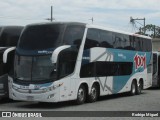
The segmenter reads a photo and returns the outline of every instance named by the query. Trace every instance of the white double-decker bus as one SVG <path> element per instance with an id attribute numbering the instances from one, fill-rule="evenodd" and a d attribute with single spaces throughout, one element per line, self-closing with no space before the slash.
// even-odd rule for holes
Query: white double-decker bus
<path id="1" fill-rule="evenodd" d="M 88 24 L 72 22 L 55 22 L 53 23 L 33 24 L 26 26 L 20 38 L 16 51 L 14 70 L 14 77 L 9 77 L 10 97 L 15 100 L 48 102 L 55 102 L 72 100 L 76 100 L 77 104 L 81 104 L 86 101 L 91 102 L 95 102 L 99 96 L 101 96 L 126 92 L 130 92 L 131 95 L 140 94 L 142 89 L 146 89 L 152 85 L 152 45 L 150 37 L 119 31 Z"/>

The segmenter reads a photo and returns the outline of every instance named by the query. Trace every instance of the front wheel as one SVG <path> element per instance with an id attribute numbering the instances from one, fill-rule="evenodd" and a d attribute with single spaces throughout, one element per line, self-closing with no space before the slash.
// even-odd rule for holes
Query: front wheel
<path id="1" fill-rule="evenodd" d="M 77 98 L 76 102 L 79 106 L 79 104 L 83 104 L 86 100 L 86 90 L 84 86 L 85 85 L 81 85 L 78 90 L 77 94 Z"/>

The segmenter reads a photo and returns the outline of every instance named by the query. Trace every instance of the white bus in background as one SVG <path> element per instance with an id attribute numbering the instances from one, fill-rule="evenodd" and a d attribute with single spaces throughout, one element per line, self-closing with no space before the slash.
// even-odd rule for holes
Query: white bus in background
<path id="1" fill-rule="evenodd" d="M 152 86 L 155 87 L 160 87 L 160 68 L 159 70 L 160 66 L 160 52 L 156 51 L 156 53 L 154 50 L 153 55 L 153 77 Z"/>
<path id="2" fill-rule="evenodd" d="M 22 26 L 1 26 L 0 29 L 0 98 L 9 97 L 8 90 L 8 74 L 13 75 L 13 70 L 14 58 L 15 48 L 17 44 L 19 37 L 23 28 Z"/>
<path id="3" fill-rule="evenodd" d="M 56 102 L 72 100 L 76 100 L 77 104 L 83 104 L 86 100 L 90 102 L 95 102 L 99 96 L 101 96 L 126 92 L 130 92 L 131 95 L 140 94 L 142 89 L 146 89 L 152 85 L 152 45 L 150 37 L 119 31 L 93 25 L 89 25 L 84 23 L 68 22 L 56 22 L 52 23 L 44 23 L 27 25 L 22 34 L 16 50 L 14 70 L 14 76 L 9 76 L 10 97 L 14 100 L 49 102 Z"/>

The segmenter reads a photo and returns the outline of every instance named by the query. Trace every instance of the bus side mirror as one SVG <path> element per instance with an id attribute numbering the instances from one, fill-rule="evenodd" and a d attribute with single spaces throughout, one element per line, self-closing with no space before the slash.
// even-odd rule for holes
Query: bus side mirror
<path id="1" fill-rule="evenodd" d="M 59 53 L 63 50 L 71 47 L 71 45 L 64 45 L 62 46 L 61 46 L 55 49 L 52 54 L 51 60 L 53 64 L 56 64 L 57 62 L 58 57 Z"/>
<path id="2" fill-rule="evenodd" d="M 3 54 L 3 63 L 7 63 L 8 56 L 9 52 L 10 52 L 16 49 L 16 47 L 11 47 L 7 49 L 6 49 Z"/>

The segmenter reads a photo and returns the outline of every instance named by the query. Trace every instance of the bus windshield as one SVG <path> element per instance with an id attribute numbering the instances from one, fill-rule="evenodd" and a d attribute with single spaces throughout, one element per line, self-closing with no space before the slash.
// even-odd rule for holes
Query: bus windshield
<path id="1" fill-rule="evenodd" d="M 26 27 L 20 39 L 20 41 L 18 45 L 18 48 L 26 50 L 41 50 L 53 48 L 57 48 L 58 46 L 65 45 L 77 45 L 79 48 L 79 44 L 80 46 L 84 31 L 84 26 L 76 25 L 70 25 L 66 26 L 63 24 L 45 24 L 43 25 L 35 25 Z"/>
<path id="2" fill-rule="evenodd" d="M 20 39 L 20 41 L 18 47 L 22 49 L 29 50 L 39 50 L 51 48 L 55 47 L 59 45 L 61 41 L 61 38 L 64 27 L 64 25 L 56 24 L 54 25 L 43 25 L 29 26 L 25 29 Z"/>
<path id="3" fill-rule="evenodd" d="M 51 55 L 41 56 L 29 57 L 31 56 L 18 56 L 17 54 L 16 59 L 15 65 L 16 65 L 15 77 L 17 80 L 30 81 L 39 81 L 46 80 L 44 81 L 49 80 L 55 80 L 56 77 L 54 73 L 53 64 L 51 62 Z M 24 68 L 26 69 L 23 69 Z"/>

